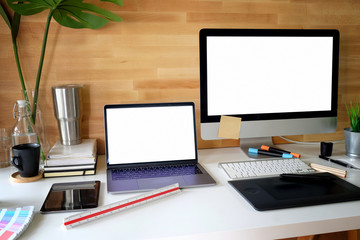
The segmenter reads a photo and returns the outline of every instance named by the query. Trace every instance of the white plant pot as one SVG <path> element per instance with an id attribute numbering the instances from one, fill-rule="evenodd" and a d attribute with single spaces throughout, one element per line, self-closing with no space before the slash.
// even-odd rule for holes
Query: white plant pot
<path id="1" fill-rule="evenodd" d="M 344 128 L 345 144 L 346 155 L 352 158 L 360 158 L 360 132 L 352 132 L 352 128 L 350 127 L 348 128 Z"/>

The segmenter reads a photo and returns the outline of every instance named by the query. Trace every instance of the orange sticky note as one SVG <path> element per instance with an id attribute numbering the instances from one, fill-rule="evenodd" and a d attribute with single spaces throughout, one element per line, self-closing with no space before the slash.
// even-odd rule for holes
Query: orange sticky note
<path id="1" fill-rule="evenodd" d="M 241 121 L 242 119 L 237 117 L 223 116 L 221 116 L 219 129 L 218 132 L 218 137 L 221 138 L 235 139 L 239 139 L 240 130 L 241 126 Z"/>

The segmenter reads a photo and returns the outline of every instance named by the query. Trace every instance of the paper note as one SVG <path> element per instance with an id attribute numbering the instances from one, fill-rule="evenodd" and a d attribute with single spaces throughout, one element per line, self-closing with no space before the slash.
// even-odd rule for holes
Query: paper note
<path id="1" fill-rule="evenodd" d="M 219 129 L 218 132 L 218 136 L 219 138 L 238 139 L 239 137 L 241 125 L 241 121 L 242 119 L 237 117 L 223 116 L 221 116 Z"/>

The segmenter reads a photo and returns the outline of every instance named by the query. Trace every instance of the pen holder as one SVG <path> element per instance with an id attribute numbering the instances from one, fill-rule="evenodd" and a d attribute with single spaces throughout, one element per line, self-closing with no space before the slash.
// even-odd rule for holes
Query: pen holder
<path id="1" fill-rule="evenodd" d="M 320 154 L 323 156 L 324 156 L 328 157 L 332 155 L 333 143 L 331 142 L 321 142 Z"/>

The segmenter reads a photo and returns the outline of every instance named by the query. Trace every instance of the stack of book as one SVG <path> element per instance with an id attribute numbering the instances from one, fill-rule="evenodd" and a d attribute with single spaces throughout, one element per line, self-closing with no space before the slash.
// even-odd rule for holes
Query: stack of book
<path id="1" fill-rule="evenodd" d="M 50 150 L 46 160 L 45 160 L 43 177 L 47 178 L 50 177 L 75 176 L 86 175 L 93 175 L 96 173 L 97 151 L 96 139 L 83 139 L 80 144 L 67 146 L 63 145 L 58 141 Z"/>

